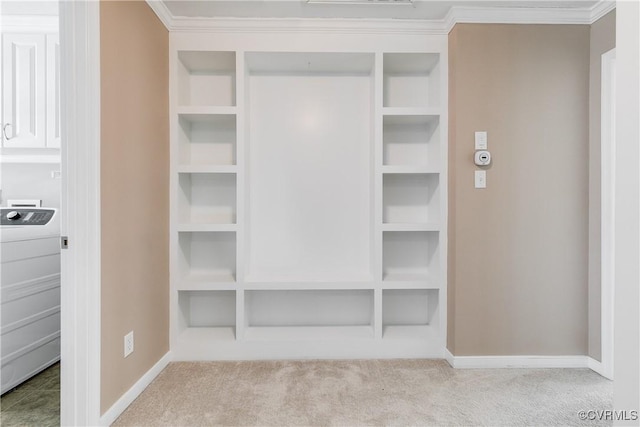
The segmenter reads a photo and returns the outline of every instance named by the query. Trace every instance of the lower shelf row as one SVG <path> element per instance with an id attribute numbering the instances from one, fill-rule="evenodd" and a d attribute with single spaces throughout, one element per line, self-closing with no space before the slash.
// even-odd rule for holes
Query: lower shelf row
<path id="1" fill-rule="evenodd" d="M 379 294 L 382 301 L 376 301 L 374 290 L 353 289 L 349 290 L 246 290 L 240 295 L 235 290 L 207 291 L 178 291 L 179 306 L 178 329 L 181 334 L 209 340 L 263 340 L 346 339 L 375 338 L 377 327 L 381 332 L 380 337 L 384 339 L 426 337 L 438 333 L 439 317 L 439 289 L 404 289 L 382 290 Z"/>
<path id="2" fill-rule="evenodd" d="M 382 281 L 425 281 L 440 278 L 440 233 L 436 231 L 383 231 L 382 236 L 382 265 L 376 269 L 382 268 Z M 235 232 L 223 231 L 225 232 L 178 232 L 179 251 L 178 256 L 178 272 L 181 279 L 215 282 L 237 282 L 237 253 L 238 249 Z M 290 281 L 288 277 L 264 277 L 265 272 L 243 271 L 246 277 L 252 276 L 253 281 Z M 366 280 L 371 280 L 372 272 L 371 266 L 359 266 L 350 270 L 357 270 L 352 274 Z M 299 281 L 312 281 L 317 279 L 317 274 L 312 277 L 294 277 Z M 322 253 L 321 249 L 308 248 L 313 254 Z M 326 247 L 336 247 L 341 242 L 333 242 Z M 325 281 L 335 281 L 337 278 L 329 278 Z M 327 260 L 328 264 L 336 260 Z M 322 258 L 317 263 L 322 264 Z"/>

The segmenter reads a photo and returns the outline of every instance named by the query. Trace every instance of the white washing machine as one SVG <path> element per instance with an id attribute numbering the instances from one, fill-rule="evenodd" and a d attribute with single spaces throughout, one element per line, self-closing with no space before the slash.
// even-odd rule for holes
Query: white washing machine
<path id="1" fill-rule="evenodd" d="M 46 208 L 17 208 L 0 208 L 0 345 L 1 363 L 0 372 L 1 393 L 5 393 L 54 363 L 60 359 L 60 237 L 59 219 L 56 209 Z"/>

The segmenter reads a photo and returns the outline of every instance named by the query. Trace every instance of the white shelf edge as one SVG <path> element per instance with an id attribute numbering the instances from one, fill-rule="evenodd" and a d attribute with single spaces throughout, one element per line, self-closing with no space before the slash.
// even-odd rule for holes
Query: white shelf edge
<path id="1" fill-rule="evenodd" d="M 187 279 L 180 282 L 176 288 L 176 290 L 180 292 L 199 291 L 233 291 L 238 290 L 238 284 L 235 282 L 226 281 L 228 282 L 221 282 L 201 280 L 202 281 L 195 280 L 191 280 Z"/>
<path id="2" fill-rule="evenodd" d="M 237 173 L 238 169 L 237 165 L 177 165 L 177 173 L 221 173 L 219 174 L 228 173 Z"/>
<path id="3" fill-rule="evenodd" d="M 238 284 L 242 289 L 250 291 L 257 290 L 271 290 L 275 291 L 290 290 L 374 290 L 376 287 L 376 283 L 372 281 L 368 282 L 344 282 L 337 281 L 333 282 L 243 282 Z"/>
<path id="4" fill-rule="evenodd" d="M 440 290 L 441 286 L 440 282 L 436 280 L 428 280 L 424 281 L 382 281 L 382 290 Z"/>
<path id="5" fill-rule="evenodd" d="M 235 331 L 235 327 L 229 326 L 219 326 L 217 327 L 188 327 L 179 334 L 178 339 L 180 341 L 190 341 L 198 343 L 206 343 L 210 344 L 216 341 L 236 341 Z"/>
<path id="6" fill-rule="evenodd" d="M 383 116 L 441 116 L 441 108 L 437 107 L 383 107 L 382 112 Z"/>
<path id="7" fill-rule="evenodd" d="M 236 115 L 238 110 L 236 106 L 179 106 L 176 108 L 176 112 L 179 116 L 182 115 Z"/>
<path id="8" fill-rule="evenodd" d="M 380 226 L 382 231 L 430 231 L 439 232 L 441 227 L 439 222 L 429 222 L 425 223 L 384 223 Z"/>
<path id="9" fill-rule="evenodd" d="M 208 290 L 225 290 L 223 289 L 218 289 L 224 286 L 231 286 L 232 284 L 235 290 L 237 287 L 237 283 L 235 277 L 230 273 L 225 274 L 199 274 L 189 275 L 178 279 L 179 287 L 178 285 L 179 290 L 200 290 L 201 288 L 208 287 Z"/>
<path id="10" fill-rule="evenodd" d="M 441 174 L 440 170 L 429 166 L 415 165 L 383 165 L 381 168 L 381 173 L 386 174 Z"/>
<path id="11" fill-rule="evenodd" d="M 312 340 L 333 341 L 361 339 L 370 340 L 374 340 L 373 325 L 346 325 L 344 326 L 250 326 L 245 328 L 244 339 L 254 341 L 307 341 Z"/>
<path id="12" fill-rule="evenodd" d="M 236 232 L 238 227 L 237 228 L 237 224 L 197 224 L 181 223 L 176 226 L 178 232 Z"/>
<path id="13" fill-rule="evenodd" d="M 383 325 L 383 331 L 382 340 L 414 340 L 429 341 L 434 343 L 438 343 L 438 328 L 432 325 Z"/>

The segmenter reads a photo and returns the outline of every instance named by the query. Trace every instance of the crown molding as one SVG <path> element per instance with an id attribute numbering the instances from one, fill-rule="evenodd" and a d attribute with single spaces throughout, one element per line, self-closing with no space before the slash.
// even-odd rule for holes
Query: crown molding
<path id="1" fill-rule="evenodd" d="M 490 8 L 453 6 L 444 19 L 436 20 L 372 19 L 293 18 L 251 18 L 211 17 L 179 17 L 173 16 L 162 0 L 145 0 L 170 32 L 244 33 L 301 33 L 376 34 L 447 35 L 457 23 L 498 24 L 564 24 L 587 25 L 591 24 L 615 8 L 615 1 L 601 0 L 591 8 L 518 8 L 498 7 Z"/>
<path id="2" fill-rule="evenodd" d="M 421 35 L 440 35 L 445 34 L 443 21 L 407 20 L 372 19 L 338 19 L 316 18 L 193 18 L 177 17 L 172 20 L 170 32 L 186 32 L 233 33 L 306 33 L 323 34 L 327 33 L 342 34 L 398 34 Z"/>
<path id="3" fill-rule="evenodd" d="M 155 13 L 160 20 L 169 31 L 171 31 L 172 25 L 172 21 L 175 19 L 170 11 L 162 0 L 146 0 L 146 2 Z"/>
<path id="4" fill-rule="evenodd" d="M 616 1 L 606 0 L 602 0 L 597 3 L 591 8 L 591 23 L 593 23 L 601 18 L 616 8 Z"/>
<path id="5" fill-rule="evenodd" d="M 7 32 L 44 33 L 59 33 L 59 21 L 58 16 L 44 15 L 3 15 L 0 20 L 0 25 L 3 33 Z"/>

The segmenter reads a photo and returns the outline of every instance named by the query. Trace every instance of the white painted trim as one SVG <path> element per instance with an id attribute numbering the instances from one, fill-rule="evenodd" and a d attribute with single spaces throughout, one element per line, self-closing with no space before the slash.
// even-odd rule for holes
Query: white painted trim
<path id="1" fill-rule="evenodd" d="M 589 25 L 615 8 L 615 1 L 602 0 L 590 8 L 555 8 L 481 7 L 453 6 L 444 18 L 432 20 L 422 19 L 349 19 L 305 18 L 241 18 L 219 17 L 181 17 L 173 15 L 162 0 L 145 0 L 170 32 L 250 33 L 276 32 L 281 33 L 334 33 L 357 34 L 398 34 L 439 35 L 448 34 L 455 24 L 460 23 L 544 24 L 566 24 Z"/>
<path id="2" fill-rule="evenodd" d="M 611 380 L 613 378 L 607 377 L 609 376 L 604 375 L 604 371 L 602 363 L 590 357 L 588 357 L 587 364 L 588 364 L 588 368 L 602 376 L 606 378 Z"/>
<path id="3" fill-rule="evenodd" d="M 200 32 L 223 33 L 287 33 L 303 34 L 307 33 L 316 34 L 361 34 L 384 35 L 392 34 L 415 35 L 444 35 L 444 21 L 408 20 L 371 19 L 337 19 L 315 18 L 207 18 L 173 17 L 169 28 L 170 32 Z"/>
<path id="4" fill-rule="evenodd" d="M 171 352 L 168 352 L 150 369 L 127 391 L 108 409 L 100 419 L 100 426 L 108 426 L 112 424 L 151 383 L 166 367 L 172 360 Z"/>
<path id="5" fill-rule="evenodd" d="M 100 264 L 100 18 L 99 1 L 61 1 L 60 5 L 62 142 L 61 153 L 62 187 L 61 218 L 61 234 L 69 236 L 69 249 L 61 251 L 61 425 L 97 425 L 100 419 L 100 285 L 101 281 Z"/>
<path id="6" fill-rule="evenodd" d="M 449 353 L 446 357 L 448 362 L 456 369 L 477 369 L 500 368 L 589 368 L 588 356 L 453 356 Z M 448 360 L 450 356 L 452 360 Z"/>
<path id="7" fill-rule="evenodd" d="M 4 15 L 0 17 L 0 27 L 3 33 L 14 32 L 43 33 L 58 33 L 59 29 L 59 21 L 58 16 L 31 15 L 27 16 L 17 15 Z"/>
<path id="8" fill-rule="evenodd" d="M 601 0 L 591 8 L 590 14 L 590 18 L 592 24 L 616 8 L 616 1 L 605 0 Z"/>
<path id="9" fill-rule="evenodd" d="M 3 164 L 9 163 L 32 164 L 60 164 L 60 154 L 42 154 L 40 155 L 0 155 L 0 163 Z"/>
<path id="10" fill-rule="evenodd" d="M 162 0 L 146 0 L 147 3 L 167 29 L 170 29 L 172 25 L 171 23 L 174 18 L 170 11 Z"/>
<path id="11" fill-rule="evenodd" d="M 445 359 L 452 368 L 455 368 L 455 358 L 450 351 L 446 348 L 445 349 Z"/>
<path id="12" fill-rule="evenodd" d="M 616 183 L 615 178 L 616 165 L 615 154 L 616 147 L 615 128 L 616 109 L 615 104 L 615 48 L 601 55 L 601 349 L 602 375 L 613 380 L 614 334 L 615 255 L 615 207 L 616 203 L 615 190 Z"/>

